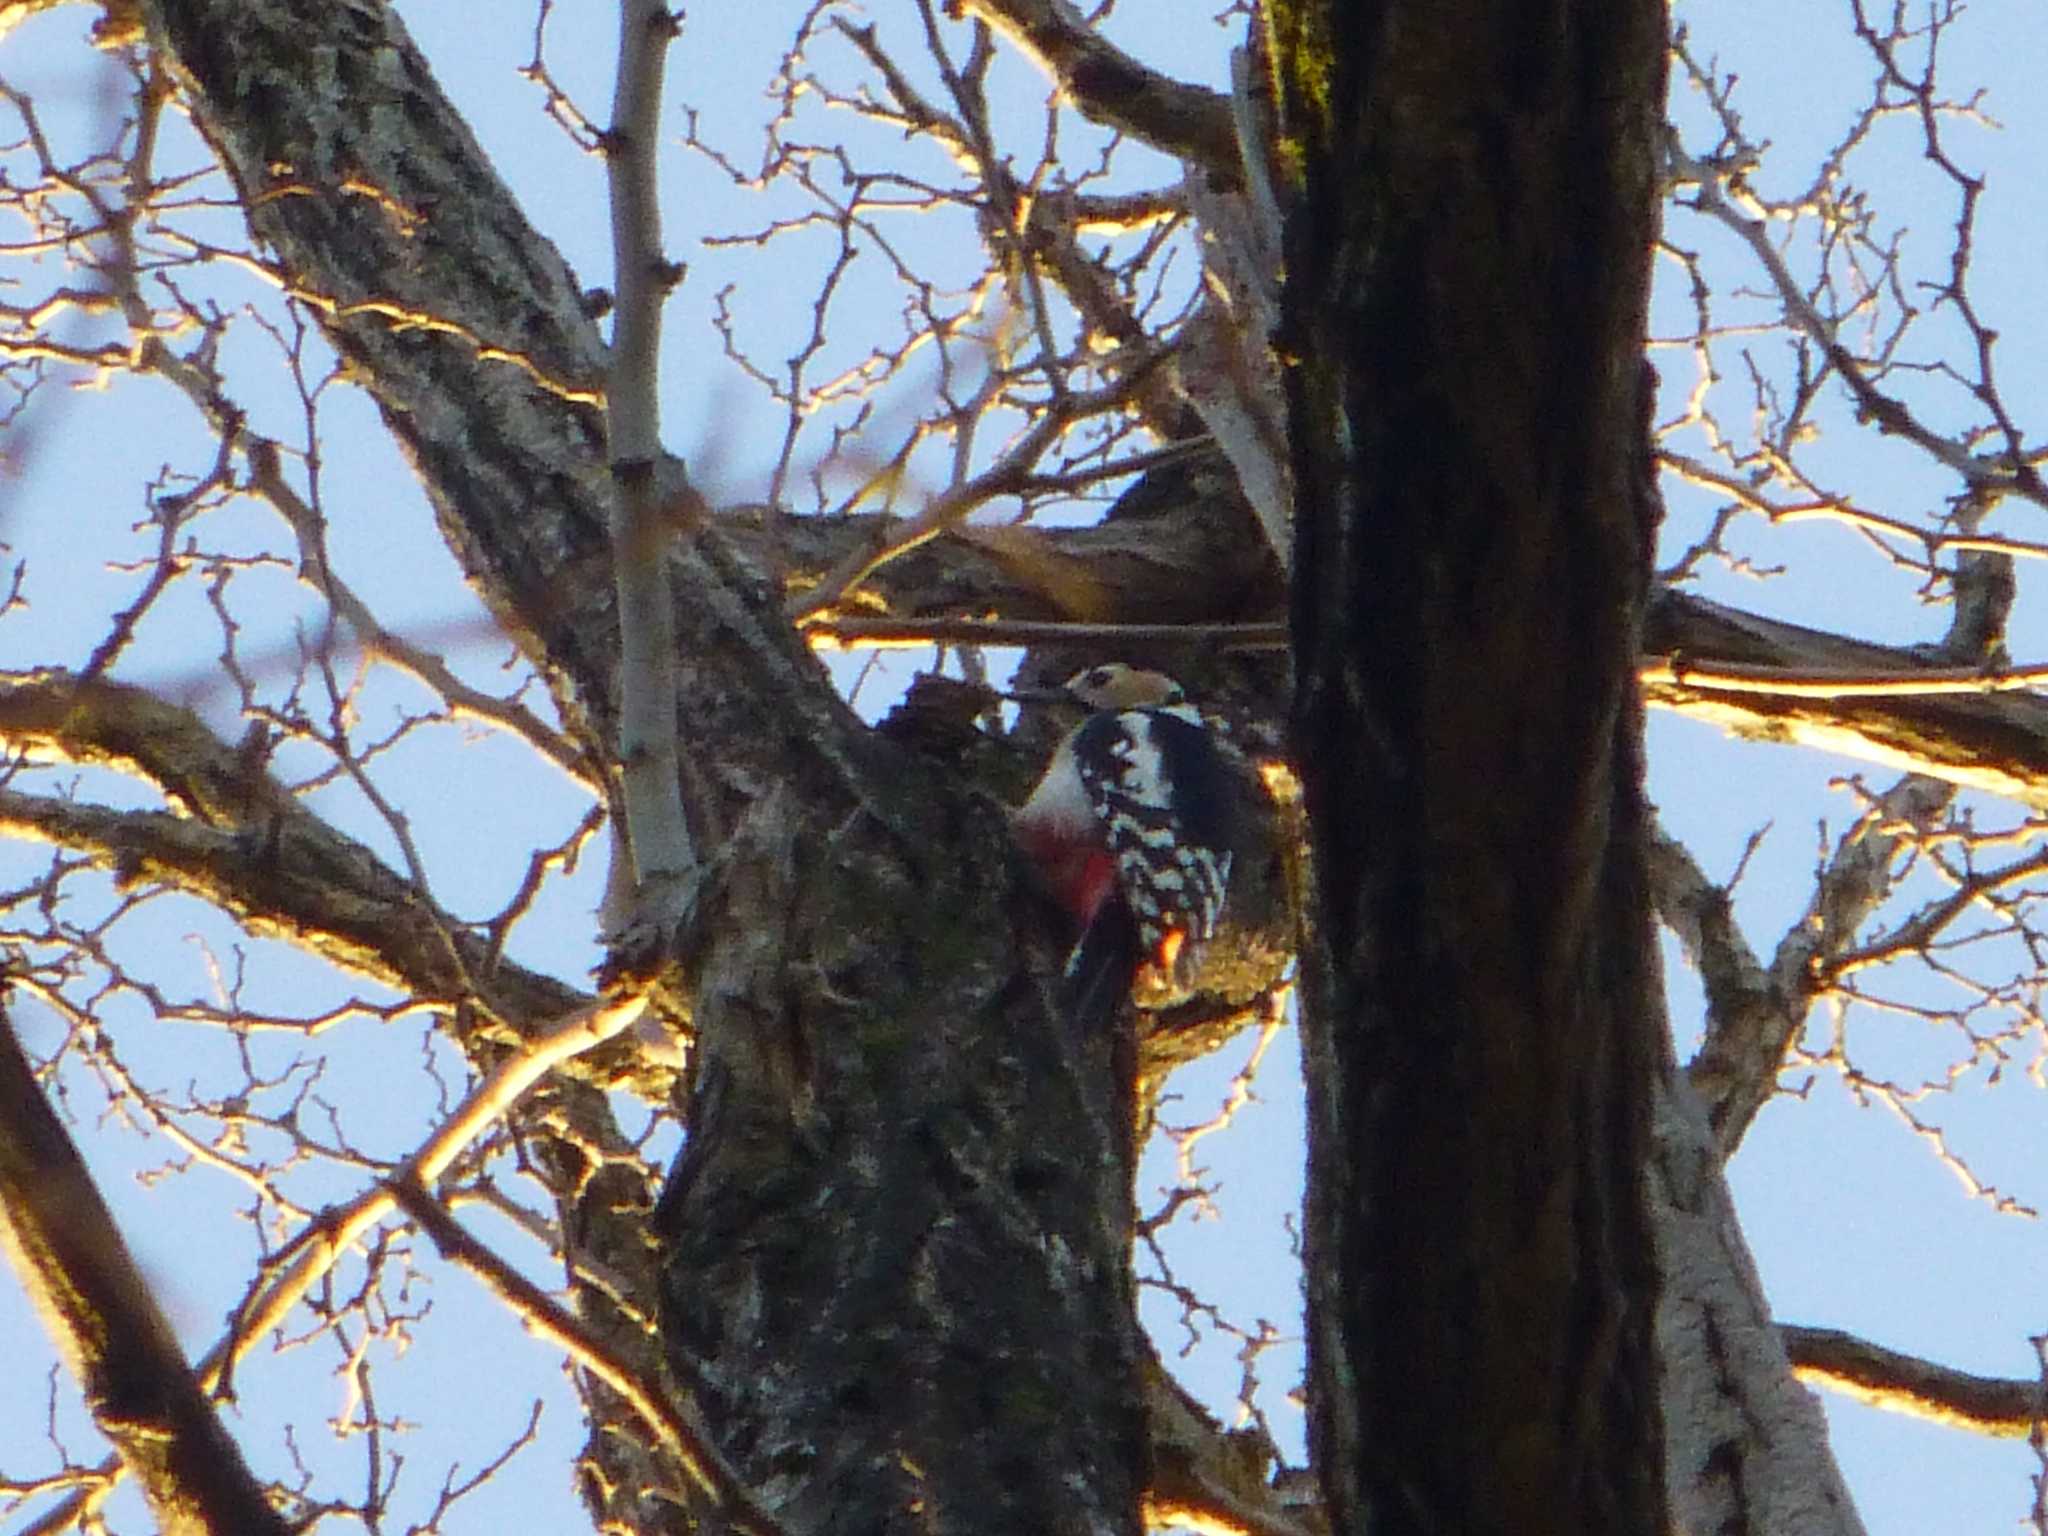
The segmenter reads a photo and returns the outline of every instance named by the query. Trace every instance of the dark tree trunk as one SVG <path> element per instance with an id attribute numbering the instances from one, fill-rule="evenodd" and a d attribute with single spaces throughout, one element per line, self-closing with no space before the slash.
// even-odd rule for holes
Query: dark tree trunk
<path id="1" fill-rule="evenodd" d="M 1299 176 L 1289 226 L 1285 332 L 1298 511 L 1294 621 L 1297 750 L 1310 814 L 1315 890 L 1304 997 L 1311 1122 L 1308 1242 L 1313 1442 L 1337 1531 L 1647 1532 L 1665 1522 L 1653 1340 L 1656 1272 L 1642 1184 L 1662 1015 L 1645 875 L 1637 655 L 1654 525 L 1642 350 L 1664 69 L 1664 10 L 1653 2 L 1396 4 L 1276 6 L 1274 44 L 1285 109 L 1282 168 Z"/>

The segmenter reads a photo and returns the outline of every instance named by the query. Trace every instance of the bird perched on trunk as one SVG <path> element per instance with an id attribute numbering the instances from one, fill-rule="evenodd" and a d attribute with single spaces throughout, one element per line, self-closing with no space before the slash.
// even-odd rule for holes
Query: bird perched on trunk
<path id="1" fill-rule="evenodd" d="M 1120 663 L 1083 669 L 1050 695 L 1081 703 L 1091 712 L 1063 738 L 1029 798 L 1013 812 L 1014 833 L 1073 922 L 1076 939 L 1065 970 L 1077 1020 L 1105 1017 L 1134 992 L 1150 1000 L 1166 1000 L 1186 989 L 1199 964 L 1201 948 L 1216 935 L 1230 888 L 1241 798 L 1226 745 L 1172 677 Z"/>

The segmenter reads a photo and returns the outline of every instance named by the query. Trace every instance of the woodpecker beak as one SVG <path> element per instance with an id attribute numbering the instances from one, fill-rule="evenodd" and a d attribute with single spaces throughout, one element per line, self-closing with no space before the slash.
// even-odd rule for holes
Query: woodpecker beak
<path id="1" fill-rule="evenodd" d="M 1012 690 L 1001 696 L 1019 703 L 1063 703 L 1072 704 L 1076 702 L 1071 692 L 1062 684 L 1044 688 L 1028 688 Z"/>

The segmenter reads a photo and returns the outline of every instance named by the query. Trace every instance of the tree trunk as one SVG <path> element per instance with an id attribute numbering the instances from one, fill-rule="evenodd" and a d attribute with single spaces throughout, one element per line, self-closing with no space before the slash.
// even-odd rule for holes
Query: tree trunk
<path id="1" fill-rule="evenodd" d="M 1300 174 L 1290 219 L 1283 331 L 1298 498 L 1295 603 L 1296 743 L 1310 817 L 1315 891 L 1303 976 L 1311 1139 L 1308 1232 L 1312 1442 L 1337 1531 L 1645 1532 L 1663 1526 L 1662 1438 L 1652 1331 L 1658 1276 L 1643 1184 L 1663 1016 L 1645 873 L 1638 645 L 1655 528 L 1642 351 L 1664 72 L 1663 7 L 1652 4 L 1276 7 L 1285 161 Z"/>
<path id="2" fill-rule="evenodd" d="M 847 812 L 837 837 L 777 846 L 794 824 L 771 808 L 735 833 L 733 881 L 708 918 L 717 936 L 696 981 L 698 1059 L 688 1141 L 656 1219 L 664 1247 L 664 1343 L 680 1372 L 704 1378 L 703 1407 L 723 1447 L 787 1532 L 1136 1533 L 1144 1480 L 1129 1246 L 1129 1103 L 1115 1088 L 1129 1068 L 1106 1038 L 1077 1039 L 1051 1011 L 1052 952 L 1041 948 L 1034 973 L 1017 927 L 988 915 L 998 891 L 1029 911 L 1000 813 L 910 762 L 899 764 L 894 788 Z M 833 809 L 808 799 L 803 818 Z"/>

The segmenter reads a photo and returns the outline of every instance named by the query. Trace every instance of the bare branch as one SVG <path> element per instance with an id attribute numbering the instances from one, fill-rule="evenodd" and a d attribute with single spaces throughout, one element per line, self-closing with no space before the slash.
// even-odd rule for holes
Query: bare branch
<path id="1" fill-rule="evenodd" d="M 102 681 L 86 684 L 52 671 L 0 679 L 0 736 L 19 751 L 61 761 L 108 766 L 139 777 L 162 792 L 183 815 L 109 810 L 67 799 L 0 789 L 0 825 L 17 837 L 81 851 L 128 879 L 154 880 L 205 898 L 257 933 L 278 937 L 419 999 L 470 1000 L 490 1035 L 514 1043 L 530 1020 L 561 1015 L 583 1001 L 572 988 L 493 956 L 487 940 L 425 906 L 414 883 L 394 873 L 363 844 L 335 831 L 276 783 L 267 771 L 262 732 L 238 748 L 219 741 L 192 712 L 133 686 Z"/>
<path id="2" fill-rule="evenodd" d="M 626 839 L 638 884 L 669 896 L 690 876 L 697 859 L 681 800 L 675 675 L 677 642 L 669 574 L 675 520 L 669 517 L 659 473 L 662 452 L 657 404 L 661 306 L 680 274 L 663 256 L 657 189 L 657 157 L 664 62 L 678 25 L 661 0 L 619 0 L 620 40 L 612 124 L 605 135 L 617 297 L 607 390 L 608 441 L 615 496 L 611 540 L 622 646 L 619 759 Z M 685 485 L 677 506 L 702 507 Z M 615 878 L 624 862 L 615 852 Z"/>
<path id="3" fill-rule="evenodd" d="M 386 1184 L 366 1191 L 301 1233 L 290 1258 L 243 1304 L 228 1335 L 201 1361 L 200 1372 L 209 1387 L 223 1379 L 243 1350 L 276 1327 L 333 1264 L 396 1206 L 394 1185 L 440 1179 L 466 1147 L 501 1118 L 553 1068 L 604 1043 L 635 1023 L 647 1007 L 646 996 L 629 994 L 590 1005 L 553 1024 L 486 1078 Z"/>
<path id="4" fill-rule="evenodd" d="M 291 1529 L 269 1502 L 200 1388 L 73 1142 L 39 1089 L 10 1024 L 0 1017 L 0 1232 L 19 1279 L 28 1290 L 81 1386 L 95 1423 L 114 1443 L 125 1466 L 137 1479 L 161 1530 L 172 1536 L 213 1536 L 226 1531 L 282 1536 Z"/>
<path id="5" fill-rule="evenodd" d="M 1070 0 L 965 0 L 962 10 L 998 30 L 1045 69 L 1084 116 L 1133 135 L 1195 166 L 1228 186 L 1243 180 L 1228 100 L 1213 91 L 1176 82 L 1140 64 L 1094 32 Z"/>
<path id="6" fill-rule="evenodd" d="M 672 1452 L 699 1495 L 707 1515 L 745 1536 L 779 1536 L 780 1527 L 768 1516 L 708 1438 L 659 1383 L 651 1382 L 592 1336 L 572 1315 L 465 1231 L 414 1176 L 391 1181 L 393 1199 L 432 1237 L 443 1254 L 477 1276 L 519 1315 L 527 1329 L 559 1347 L 623 1398 Z"/>
<path id="7" fill-rule="evenodd" d="M 1787 931 L 1767 967 L 1761 965 L 1735 928 L 1728 892 L 1709 883 L 1682 847 L 1661 833 L 1652 837 L 1651 874 L 1660 916 L 1677 933 L 1706 983 L 1709 1008 L 1706 1039 L 1686 1073 L 1705 1104 L 1721 1156 L 1731 1156 L 1757 1112 L 1776 1090 L 1778 1072 L 1814 1004 L 1833 985 L 1829 965 L 1853 946 L 1864 923 L 1891 894 L 1893 859 L 1952 799 L 1954 787 L 1931 779 L 1909 778 L 1875 801 L 1843 838 L 1819 877 L 1808 909 Z"/>
<path id="8" fill-rule="evenodd" d="M 1996 1438 L 2027 1438 L 2044 1419 L 2044 1388 L 2038 1377 L 2004 1378 L 1980 1376 L 1879 1345 L 1843 1331 L 1787 1324 L 1779 1326 L 1795 1372 L 1805 1383 L 1830 1389 L 1882 1409 Z"/>

